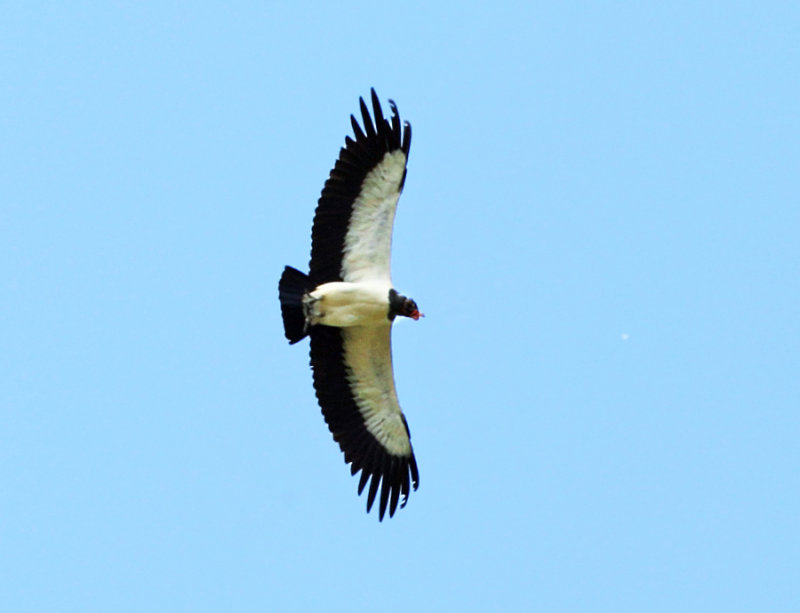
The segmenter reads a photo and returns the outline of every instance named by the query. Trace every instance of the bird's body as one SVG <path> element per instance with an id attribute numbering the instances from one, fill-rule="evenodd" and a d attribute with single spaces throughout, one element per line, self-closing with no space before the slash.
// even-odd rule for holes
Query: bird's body
<path id="1" fill-rule="evenodd" d="M 292 344 L 310 335 L 311 360 L 317 397 L 330 431 L 344 453 L 353 475 L 360 471 L 359 495 L 369 482 L 367 510 L 371 509 L 380 490 L 380 520 L 387 510 L 392 517 L 399 503 L 404 506 L 411 488 L 417 489 L 419 477 L 407 423 L 398 403 L 393 374 L 391 348 L 391 326 L 398 314 L 417 320 L 421 315 L 414 301 L 398 293 L 392 286 L 390 271 L 391 239 L 396 205 L 404 184 L 411 133 L 409 123 L 402 124 L 393 101 L 391 119 L 385 119 L 376 94 L 372 89 L 373 122 L 364 100 L 360 100 L 363 127 L 351 116 L 355 139 L 348 138 L 318 200 L 312 231 L 312 245 L 309 275 L 287 265 L 280 279 L 279 291 L 285 334 Z"/>
<path id="2" fill-rule="evenodd" d="M 392 284 L 380 281 L 363 281 L 361 282 L 330 282 L 322 284 L 306 295 L 304 303 L 308 325 L 321 324 L 338 327 L 346 327 L 362 325 L 373 326 L 390 325 L 389 295 Z"/>

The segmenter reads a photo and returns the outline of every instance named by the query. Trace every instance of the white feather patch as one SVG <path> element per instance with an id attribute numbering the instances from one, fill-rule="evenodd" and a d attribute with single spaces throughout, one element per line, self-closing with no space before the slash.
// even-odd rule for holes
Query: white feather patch
<path id="1" fill-rule="evenodd" d="M 388 321 L 386 326 L 361 326 L 342 329 L 344 356 L 349 369 L 349 382 L 357 406 L 364 420 L 367 429 L 389 453 L 398 456 L 410 456 L 411 447 L 398 401 L 394 382 L 391 351 L 391 326 Z"/>
<path id="2" fill-rule="evenodd" d="M 344 281 L 386 280 L 390 282 L 390 264 L 392 233 L 397 201 L 400 195 L 399 187 L 405 171 L 406 157 L 401 149 L 386 154 L 383 158 L 365 177 L 359 195 L 354 202 L 347 233 L 345 238 L 341 272 Z"/>
<path id="3" fill-rule="evenodd" d="M 390 285 L 383 281 L 354 283 L 348 282 L 330 282 L 321 285 L 303 298 L 309 324 L 322 324 L 339 327 L 363 325 L 383 325 L 388 323 Z"/>

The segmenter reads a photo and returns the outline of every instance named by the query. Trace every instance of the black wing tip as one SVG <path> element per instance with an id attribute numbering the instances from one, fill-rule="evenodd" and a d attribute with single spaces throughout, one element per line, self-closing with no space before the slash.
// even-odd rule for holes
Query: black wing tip
<path id="1" fill-rule="evenodd" d="M 373 125 L 372 118 L 368 109 L 367 105 L 363 98 L 359 98 L 360 108 L 365 131 L 368 138 L 374 138 L 376 134 L 375 126 Z"/>
<path id="2" fill-rule="evenodd" d="M 411 133 L 411 124 L 407 121 L 403 121 L 403 136 L 401 140 L 401 147 L 407 159 L 408 158 L 410 149 L 412 131 Z"/>
<path id="3" fill-rule="evenodd" d="M 351 125 L 355 136 L 355 142 L 365 141 L 366 136 L 362 130 L 361 127 L 356 118 L 352 113 L 350 116 L 351 121 Z M 346 146 L 351 148 L 353 141 L 346 137 Z"/>
<path id="4" fill-rule="evenodd" d="M 398 149 L 402 150 L 407 157 L 409 152 L 411 132 L 408 121 L 400 121 L 398 108 L 394 100 L 388 99 L 391 112 L 391 117 L 387 119 L 384 115 L 380 99 L 374 87 L 371 86 L 369 99 L 372 104 L 372 114 L 364 97 L 359 97 L 359 104 L 363 126 L 359 122 L 355 115 L 351 115 L 351 123 L 355 137 L 355 142 L 364 145 L 369 145 L 371 141 L 375 139 L 384 141 L 377 147 L 383 151 L 393 151 Z"/>
<path id="5" fill-rule="evenodd" d="M 419 478 L 413 451 L 409 457 L 386 455 L 373 466 L 364 465 L 361 469 L 362 473 L 359 480 L 358 489 L 358 496 L 363 493 L 369 483 L 366 505 L 366 510 L 369 514 L 378 500 L 378 519 L 382 522 L 387 513 L 389 517 L 393 517 L 398 508 L 402 509 L 406 506 L 410 491 L 409 484 L 413 484 L 413 490 L 417 491 Z M 354 475 L 360 469 L 354 465 L 351 471 Z"/>
<path id="6" fill-rule="evenodd" d="M 373 109 L 373 113 L 376 120 L 376 125 L 382 122 L 384 118 L 380 101 L 374 87 L 371 90 L 371 98 Z"/>

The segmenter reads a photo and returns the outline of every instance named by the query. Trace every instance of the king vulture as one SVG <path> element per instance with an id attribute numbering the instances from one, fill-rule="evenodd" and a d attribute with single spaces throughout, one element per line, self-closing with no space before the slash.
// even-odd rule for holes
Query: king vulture
<path id="1" fill-rule="evenodd" d="M 415 302 L 393 289 L 390 273 L 391 238 L 396 205 L 404 184 L 411 137 L 410 123 L 401 123 L 395 103 L 390 100 L 391 118 L 384 117 L 375 89 L 371 89 L 372 115 L 362 97 L 359 104 L 364 127 L 351 115 L 354 138 L 348 137 L 324 186 L 314 215 L 309 275 L 287 265 L 279 281 L 279 296 L 286 339 L 292 344 L 310 336 L 310 358 L 316 394 L 323 416 L 353 475 L 361 471 L 358 491 L 360 496 L 369 482 L 366 510 L 370 511 L 380 490 L 379 519 L 405 506 L 411 487 L 418 489 L 419 476 L 407 423 L 399 405 L 394 383 L 391 350 L 391 325 L 398 315 L 418 320 L 421 316 Z"/>

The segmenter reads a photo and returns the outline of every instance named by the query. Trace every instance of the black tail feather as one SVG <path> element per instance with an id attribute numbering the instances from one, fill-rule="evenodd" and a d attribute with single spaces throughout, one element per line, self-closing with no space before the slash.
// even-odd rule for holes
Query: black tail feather
<path id="1" fill-rule="evenodd" d="M 302 303 L 303 295 L 314 288 L 309 276 L 294 268 L 286 265 L 279 282 L 279 295 L 286 338 L 293 344 L 299 341 L 307 335 Z"/>

